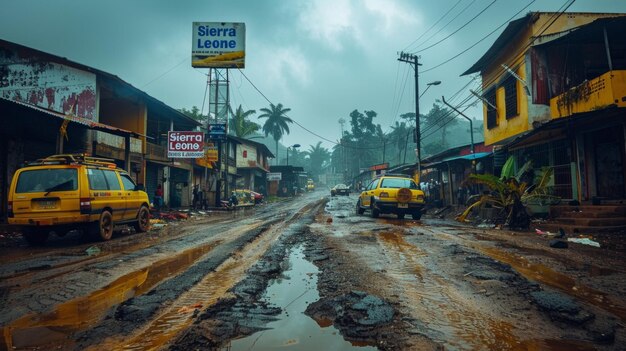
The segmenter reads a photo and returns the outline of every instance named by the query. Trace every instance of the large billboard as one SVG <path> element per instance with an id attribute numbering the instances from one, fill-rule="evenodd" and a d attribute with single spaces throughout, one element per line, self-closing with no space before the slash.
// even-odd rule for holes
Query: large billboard
<path id="1" fill-rule="evenodd" d="M 205 156 L 204 148 L 204 132 L 182 131 L 168 131 L 168 145 L 167 149 L 168 153 L 168 158 L 200 158 Z"/>
<path id="2" fill-rule="evenodd" d="M 245 23 L 193 22 L 192 59 L 192 67 L 203 68 L 244 68 L 245 64 Z"/>

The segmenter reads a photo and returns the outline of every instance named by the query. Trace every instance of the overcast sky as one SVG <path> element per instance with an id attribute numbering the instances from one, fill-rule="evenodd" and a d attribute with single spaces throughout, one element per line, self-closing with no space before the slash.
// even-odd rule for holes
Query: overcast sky
<path id="1" fill-rule="evenodd" d="M 441 85 L 431 87 L 420 100 L 421 112 L 425 114 L 442 94 L 448 100 L 473 77 L 460 77 L 490 46 L 504 27 L 459 57 L 437 68 L 429 69 L 465 50 L 522 10 L 516 19 L 531 11 L 556 11 L 566 0 L 428 0 L 323 0 L 307 1 L 285 0 L 172 1 L 160 0 L 116 0 L 96 1 L 74 0 L 2 0 L 0 15 L 0 38 L 64 57 L 111 73 L 175 108 L 202 106 L 206 82 L 206 69 L 191 68 L 192 22 L 244 22 L 246 26 L 246 67 L 243 72 L 269 100 L 293 109 L 288 115 L 314 134 L 296 125 L 282 141 L 283 145 L 302 144 L 304 150 L 320 141 L 329 149 L 333 144 L 315 135 L 334 141 L 340 137 L 339 117 L 347 118 L 353 109 L 377 111 L 379 123 L 387 130 L 399 113 L 414 112 L 414 95 L 413 72 L 409 65 L 397 61 L 399 51 L 417 52 L 448 36 L 446 40 L 421 52 L 420 93 L 426 89 L 426 83 L 439 80 Z M 231 70 L 231 105 L 257 110 L 270 104 L 236 70 Z M 568 12 L 626 12 L 626 0 L 578 0 L 569 8 Z M 477 107 L 469 110 L 475 118 L 482 119 L 481 110 Z M 484 10 L 484 12 L 455 34 L 449 35 Z M 460 100 L 469 93 L 465 91 L 456 100 Z"/>

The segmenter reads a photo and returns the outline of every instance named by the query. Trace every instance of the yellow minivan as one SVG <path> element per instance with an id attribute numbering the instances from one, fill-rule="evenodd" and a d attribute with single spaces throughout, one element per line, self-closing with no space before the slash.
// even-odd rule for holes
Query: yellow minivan
<path id="1" fill-rule="evenodd" d="M 39 245 L 45 243 L 51 231 L 61 236 L 72 230 L 78 229 L 99 240 L 109 240 L 112 236 L 115 224 L 131 224 L 137 232 L 146 232 L 149 227 L 149 199 L 142 186 L 137 186 L 129 175 L 124 170 L 117 167 L 113 160 L 86 156 L 82 155 L 55 155 L 32 162 L 16 171 L 11 183 L 8 201 L 8 223 L 18 227 L 27 241 L 32 245 Z"/>

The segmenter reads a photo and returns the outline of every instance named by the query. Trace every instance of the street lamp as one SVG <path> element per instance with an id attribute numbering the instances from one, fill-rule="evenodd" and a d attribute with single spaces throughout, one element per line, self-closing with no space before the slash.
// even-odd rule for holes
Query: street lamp
<path id="1" fill-rule="evenodd" d="M 421 98 L 431 86 L 436 85 L 442 84 L 441 83 L 441 81 L 432 81 L 434 82 L 427 83 L 427 87 L 422 93 L 419 97 Z"/>
<path id="2" fill-rule="evenodd" d="M 289 156 L 289 149 L 291 148 L 293 149 L 298 148 L 302 145 L 298 144 L 294 144 L 288 147 L 287 148 L 287 161 L 286 165 L 288 166 L 289 164 L 288 160 Z"/>

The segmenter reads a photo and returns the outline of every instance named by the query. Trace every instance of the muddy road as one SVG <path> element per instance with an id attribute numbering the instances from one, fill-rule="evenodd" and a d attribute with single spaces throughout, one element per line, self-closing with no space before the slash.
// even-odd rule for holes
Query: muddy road
<path id="1" fill-rule="evenodd" d="M 84 243 L 78 235 L 53 240 L 43 248 L 28 248 L 20 238 L 0 241 L 0 324 L 2 331 L 0 350 L 261 350 L 288 347 L 299 350 L 401 350 L 626 350 L 624 327 L 626 316 L 626 259 L 622 245 L 602 242 L 602 248 L 572 244 L 566 249 L 549 248 L 548 239 L 529 233 L 475 228 L 425 216 L 419 221 L 383 216 L 377 219 L 355 214 L 356 195 L 329 197 L 327 191 L 320 190 L 283 202 L 259 206 L 251 210 L 201 215 L 140 235 L 121 231 L 107 243 Z"/>

